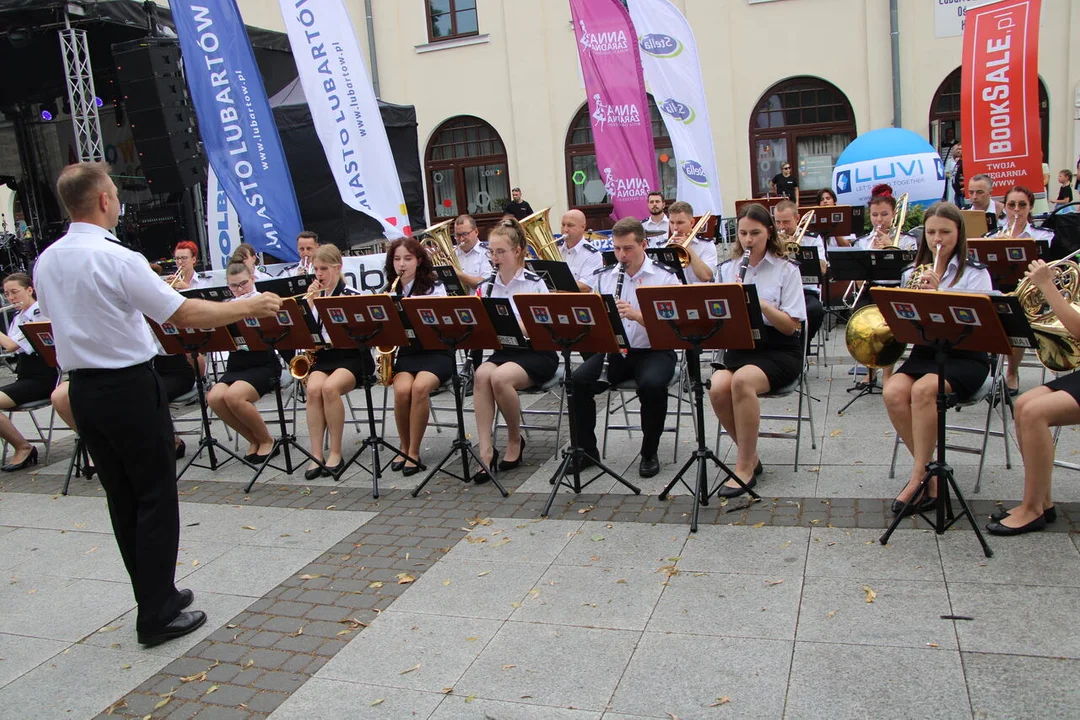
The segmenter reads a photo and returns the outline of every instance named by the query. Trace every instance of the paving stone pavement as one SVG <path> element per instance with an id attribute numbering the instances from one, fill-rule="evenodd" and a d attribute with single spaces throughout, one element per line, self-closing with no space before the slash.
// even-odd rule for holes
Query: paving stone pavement
<path id="1" fill-rule="evenodd" d="M 888 504 L 911 468 L 902 448 L 895 479 L 887 478 L 892 434 L 878 397 L 862 399 L 838 418 L 850 382 L 833 334 L 829 367 L 811 370 L 816 430 L 805 429 L 797 473 L 790 441 L 762 440 L 762 502 L 712 502 L 702 510 L 700 532 L 688 534 L 691 494 L 679 486 L 665 502 L 656 496 L 693 448 L 693 424 L 683 416 L 678 441 L 668 432 L 661 447 L 662 473 L 649 481 L 636 478 L 636 439 L 613 431 L 606 459 L 644 492 L 638 496 L 606 479 L 579 495 L 561 489 L 548 519 L 540 519 L 557 461 L 554 432 L 531 431 L 524 465 L 504 476 L 510 496 L 438 476 L 417 499 L 408 493 L 421 476 L 386 475 L 376 500 L 366 471 L 355 469 L 339 483 L 270 471 L 249 495 L 242 492 L 250 473 L 234 463 L 214 471 L 194 468 L 180 480 L 182 521 L 177 585 L 193 589 L 210 622 L 193 635 L 147 650 L 134 643 L 134 601 L 112 535 L 99 485 L 77 477 L 68 496 L 57 495 L 72 451 L 71 434 L 60 433 L 43 468 L 0 476 L 0 567 L 7 579 L 0 598 L 0 717 L 423 718 L 973 717 L 1080 717 L 1080 637 L 1075 629 L 1080 610 L 1080 492 L 1070 470 L 1057 470 L 1058 521 L 1047 533 L 991 541 L 995 557 L 984 559 L 966 523 L 938 537 L 921 519 L 906 519 L 887 547 L 876 541 L 889 520 Z M 1022 470 L 1014 443 L 1009 469 L 1000 437 L 987 448 L 981 494 L 972 493 L 978 456 L 949 456 L 978 519 L 1020 495 Z M 423 458 L 431 463 L 449 449 L 452 435 L 429 430 Z M 1059 441 L 1059 456 L 1068 459 L 1080 445 L 1070 428 Z M 1039 382 L 1038 370 L 1024 369 L 1024 388 Z M 557 400 L 533 397 L 535 409 L 557 407 Z M 793 400 L 768 401 L 774 410 L 794 409 Z M 705 417 L 709 442 L 715 441 L 716 419 Z M 732 459 L 726 438 L 720 442 L 720 458 Z M 981 425 L 983 407 L 967 422 Z"/>

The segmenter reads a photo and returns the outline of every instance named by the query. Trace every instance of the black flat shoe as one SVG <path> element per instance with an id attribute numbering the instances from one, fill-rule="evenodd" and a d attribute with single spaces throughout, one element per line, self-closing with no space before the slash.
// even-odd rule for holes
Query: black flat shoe
<path id="1" fill-rule="evenodd" d="M 755 468 L 753 473 L 755 477 L 762 475 L 764 471 L 762 464 L 759 460 Z"/>
<path id="2" fill-rule="evenodd" d="M 194 599 L 194 594 L 192 590 L 188 589 L 184 589 L 179 591 L 178 590 L 179 600 L 179 604 L 180 610 L 184 610 L 191 605 Z"/>
<path id="3" fill-rule="evenodd" d="M 313 480 L 323 475 L 324 471 L 321 466 L 316 466 L 316 467 L 305 470 L 304 475 L 305 480 Z"/>
<path id="4" fill-rule="evenodd" d="M 322 476 L 327 477 L 334 477 L 335 479 L 339 479 L 339 475 L 344 468 L 346 462 L 342 459 L 336 466 L 327 466 L 325 470 L 322 471 Z"/>
<path id="5" fill-rule="evenodd" d="M 643 457 L 640 462 L 638 471 L 639 477 L 646 478 L 650 478 L 656 476 L 659 472 L 660 466 L 658 458 L 656 455 L 649 457 Z"/>
<path id="6" fill-rule="evenodd" d="M 745 483 L 745 487 L 737 485 L 735 486 L 721 485 L 717 492 L 717 496 L 723 498 L 734 498 L 746 493 L 747 489 L 753 489 L 757 483 L 757 478 L 753 477 L 750 481 Z"/>
<path id="7" fill-rule="evenodd" d="M 511 470 L 521 465 L 526 442 L 524 435 L 520 435 L 520 441 L 519 458 L 513 461 L 500 460 L 498 464 L 498 468 L 500 471 Z"/>
<path id="8" fill-rule="evenodd" d="M 1057 519 L 1056 506 L 1052 506 L 1044 511 L 1043 516 L 1048 524 L 1056 522 Z M 991 521 L 998 523 L 1010 514 L 1008 510 L 1003 510 L 989 516 Z"/>
<path id="9" fill-rule="evenodd" d="M 0 470 L 7 472 L 11 472 L 21 470 L 33 465 L 37 465 L 38 461 L 38 451 L 36 447 L 31 447 L 31 450 L 27 457 L 22 461 L 18 463 L 11 463 L 0 467 Z"/>
<path id="10" fill-rule="evenodd" d="M 395 461 L 391 462 L 390 467 L 391 471 L 396 472 L 401 472 L 405 466 L 405 459 L 400 461 Z"/>
<path id="11" fill-rule="evenodd" d="M 258 457 L 258 453 L 250 453 L 243 456 L 243 460 L 248 463 L 255 463 Z"/>
<path id="12" fill-rule="evenodd" d="M 426 466 L 422 463 L 418 464 L 420 465 L 408 466 L 403 467 L 402 471 L 402 475 L 408 477 L 416 474 L 423 470 L 426 470 Z"/>
<path id="13" fill-rule="evenodd" d="M 148 647 L 156 646 L 169 640 L 181 637 L 192 632 L 202 626 L 206 620 L 206 614 L 201 611 L 193 611 L 189 612 L 180 612 L 176 618 L 164 626 L 154 631 L 145 633 L 138 632 L 138 643 Z"/>
<path id="14" fill-rule="evenodd" d="M 990 534 L 1000 536 L 1013 536 L 1027 533 L 1040 531 L 1046 528 L 1047 522 L 1045 513 L 1025 525 L 1018 527 L 1010 527 L 997 522 L 988 523 L 985 528 Z"/>
<path id="15" fill-rule="evenodd" d="M 280 446 L 275 446 L 271 452 L 265 455 L 253 454 L 247 457 L 251 458 L 248 462 L 257 465 L 262 465 L 280 454 Z"/>
<path id="16" fill-rule="evenodd" d="M 186 446 L 185 441 L 181 439 L 179 443 L 175 448 L 175 457 L 177 460 L 181 459 L 185 456 L 186 452 Z"/>
<path id="17" fill-rule="evenodd" d="M 891 509 L 894 515 L 899 515 L 902 511 L 904 516 L 908 516 L 923 512 L 927 512 L 936 508 L 937 498 L 928 496 L 921 501 L 908 503 L 905 510 L 905 504 L 899 500 L 894 500 L 892 504 Z"/>

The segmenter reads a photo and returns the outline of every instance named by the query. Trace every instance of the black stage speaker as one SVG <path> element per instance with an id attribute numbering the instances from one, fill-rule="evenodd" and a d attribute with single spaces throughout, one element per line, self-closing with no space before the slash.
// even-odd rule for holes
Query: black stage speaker
<path id="1" fill-rule="evenodd" d="M 205 162 L 199 149 L 191 105 L 181 71 L 179 46 L 175 39 L 161 38 L 144 38 L 139 40 L 112 45 L 112 50 L 118 81 L 124 98 L 125 116 L 132 130 L 144 174 L 151 191 L 157 193 L 175 193 L 205 180 Z"/>

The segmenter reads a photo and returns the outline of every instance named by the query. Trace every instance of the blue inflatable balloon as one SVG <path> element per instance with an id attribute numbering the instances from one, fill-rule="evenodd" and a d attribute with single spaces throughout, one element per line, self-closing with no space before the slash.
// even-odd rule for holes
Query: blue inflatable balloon
<path id="1" fill-rule="evenodd" d="M 859 135 L 839 156 L 833 175 L 833 187 L 840 205 L 867 205 L 874 186 L 884 182 L 892 186 L 895 198 L 907 192 L 910 204 L 929 204 L 942 198 L 945 188 L 945 171 L 940 156 L 926 140 L 914 132 L 898 128 L 884 128 Z"/>

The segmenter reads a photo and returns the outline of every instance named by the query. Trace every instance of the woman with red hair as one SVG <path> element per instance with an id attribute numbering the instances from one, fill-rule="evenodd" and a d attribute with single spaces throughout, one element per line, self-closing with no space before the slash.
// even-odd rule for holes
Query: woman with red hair
<path id="1" fill-rule="evenodd" d="M 198 256 L 198 246 L 194 242 L 186 240 L 178 243 L 174 249 L 173 258 L 176 264 L 176 273 L 165 278 L 175 290 L 185 290 L 206 285 L 205 279 L 201 281 L 195 271 L 195 266 Z"/>

